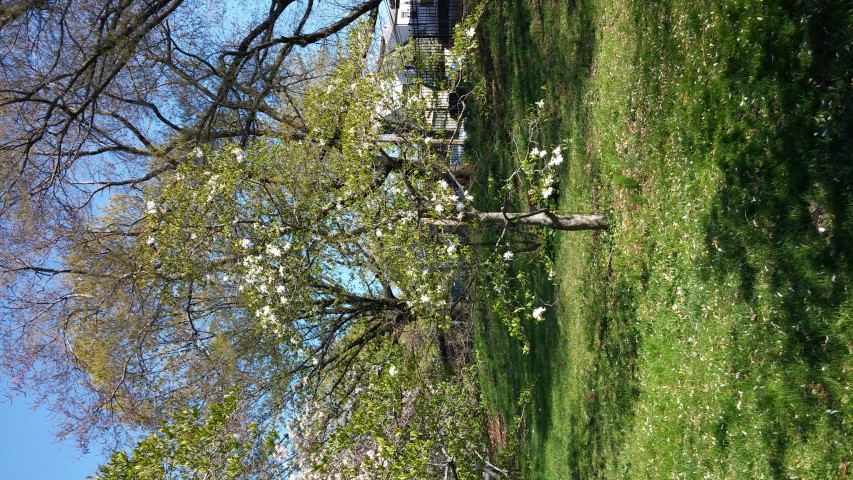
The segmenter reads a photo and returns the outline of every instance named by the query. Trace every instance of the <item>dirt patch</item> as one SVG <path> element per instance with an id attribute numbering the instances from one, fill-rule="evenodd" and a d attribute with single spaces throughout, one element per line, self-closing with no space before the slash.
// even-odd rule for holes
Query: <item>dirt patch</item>
<path id="1" fill-rule="evenodd" d="M 499 415 L 487 415 L 487 429 L 490 448 L 490 453 L 492 458 L 496 458 L 498 453 L 507 448 L 507 436 L 508 436 L 506 423 L 502 415 L 498 414 Z"/>

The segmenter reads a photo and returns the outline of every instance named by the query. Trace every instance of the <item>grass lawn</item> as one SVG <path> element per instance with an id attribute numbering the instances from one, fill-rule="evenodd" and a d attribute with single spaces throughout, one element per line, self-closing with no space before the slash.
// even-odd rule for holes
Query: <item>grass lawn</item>
<path id="1" fill-rule="evenodd" d="M 544 146 L 562 145 L 566 156 L 560 186 L 559 211 L 608 213 L 612 225 L 608 233 L 561 233 L 554 238 L 555 287 L 539 271 L 542 296 L 556 301 L 544 322 L 524 325 L 532 347 L 528 355 L 485 310 L 479 316 L 475 333 L 483 397 L 489 409 L 496 445 L 509 449 L 518 438 L 515 462 L 527 479 L 602 478 L 853 478 L 853 133 L 853 2 L 837 0 L 792 2 L 744 0 L 632 2 L 628 0 L 489 0 L 479 33 L 482 99 L 469 119 L 471 159 L 480 165 L 475 196 L 482 205 L 495 201 L 495 183 L 514 167 L 512 138 L 525 130 L 533 103 L 544 98 L 548 117 L 538 142 Z"/>

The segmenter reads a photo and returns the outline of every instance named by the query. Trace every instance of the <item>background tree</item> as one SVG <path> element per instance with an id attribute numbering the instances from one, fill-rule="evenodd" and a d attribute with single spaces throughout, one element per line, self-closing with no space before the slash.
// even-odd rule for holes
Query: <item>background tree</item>
<path id="1" fill-rule="evenodd" d="M 244 144 L 265 130 L 300 135 L 303 126 L 293 105 L 306 84 L 326 74 L 335 55 L 327 43 L 359 18 L 377 16 L 379 1 L 327 3 L 320 9 L 315 2 L 271 1 L 234 12 L 228 2 L 184 0 L 108 0 L 92 1 L 63 0 L 55 2 L 6 2 L 0 9 L 0 154 L 4 167 L 0 176 L 0 266 L 3 365 L 21 387 L 29 383 L 43 399 L 59 394 L 54 406 L 72 416 L 79 427 L 93 423 L 94 412 L 65 398 L 68 391 L 75 397 L 91 389 L 81 361 L 65 338 L 69 320 L 79 315 L 97 316 L 111 310 L 141 318 L 148 314 L 142 304 L 163 293 L 143 285 L 127 285 L 134 261 L 124 261 L 137 236 L 134 228 L 145 213 L 144 205 L 109 211 L 121 221 L 93 218 L 111 200 L 139 198 L 182 163 L 203 161 L 190 153 L 199 145 Z M 98 286 L 98 292 L 80 292 L 59 278 L 62 274 L 93 275 L 90 270 L 76 272 L 63 261 L 86 251 L 105 262 L 89 284 Z M 102 309 L 74 310 L 69 303 L 78 294 L 103 299 Z M 100 330 L 75 327 L 81 336 Z M 103 405 L 109 399 L 97 398 L 85 404 Z"/>
<path id="2" fill-rule="evenodd" d="M 273 461 L 284 456 L 283 448 L 275 446 L 275 438 L 260 435 L 257 425 L 241 423 L 239 412 L 239 393 L 233 392 L 225 396 L 221 402 L 207 406 L 203 411 L 194 407 L 179 412 L 156 432 L 142 438 L 130 452 L 119 451 L 112 455 L 109 461 L 100 467 L 95 478 L 102 480 L 134 479 L 143 480 L 184 479 L 283 478 L 284 472 L 281 464 Z"/>

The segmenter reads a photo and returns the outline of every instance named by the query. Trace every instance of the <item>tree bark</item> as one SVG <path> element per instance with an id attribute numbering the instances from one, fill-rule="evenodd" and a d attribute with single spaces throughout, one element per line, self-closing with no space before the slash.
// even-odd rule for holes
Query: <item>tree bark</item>
<path id="1" fill-rule="evenodd" d="M 485 225 L 497 227 L 502 226 L 509 226 L 524 225 L 539 226 L 559 230 L 571 231 L 584 230 L 603 230 L 609 227 L 605 216 L 601 214 L 574 214 L 560 215 L 544 210 L 539 212 L 527 213 L 485 212 L 470 212 L 466 215 L 466 219 L 475 220 Z"/>
<path id="2" fill-rule="evenodd" d="M 603 214 L 555 214 L 546 210 L 536 212 L 528 213 L 486 212 L 473 211 L 465 213 L 463 220 L 443 219 L 422 219 L 423 224 L 457 232 L 463 234 L 468 232 L 472 223 L 478 222 L 488 227 L 510 227 L 526 225 L 542 227 L 566 231 L 593 230 L 605 230 L 609 228 L 606 218 Z"/>

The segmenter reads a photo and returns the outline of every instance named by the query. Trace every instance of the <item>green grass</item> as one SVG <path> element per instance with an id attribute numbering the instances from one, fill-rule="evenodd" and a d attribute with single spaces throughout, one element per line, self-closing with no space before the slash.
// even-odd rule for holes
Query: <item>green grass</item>
<path id="1" fill-rule="evenodd" d="M 538 294 L 556 299 L 557 306 L 542 324 L 526 326 L 532 348 L 528 356 L 485 311 L 479 318 L 476 340 L 480 356 L 482 395 L 492 414 L 521 427 L 517 465 L 527 478 L 844 478 L 853 455 L 853 177 L 853 12 L 850 1 L 781 3 L 776 1 L 632 2 L 626 0 L 528 1 L 490 1 L 479 35 L 484 102 L 469 119 L 472 156 L 481 166 L 476 198 L 482 205 L 495 202 L 495 180 L 514 168 L 511 138 L 524 130 L 531 105 L 544 97 L 549 119 L 539 142 L 546 145 L 561 143 L 568 154 L 561 182 L 560 210 L 608 212 L 613 226 L 607 234 L 574 233 L 557 235 L 554 249 L 556 288 L 542 278 Z M 529 387 L 531 401 L 519 403 L 518 398 Z"/>

